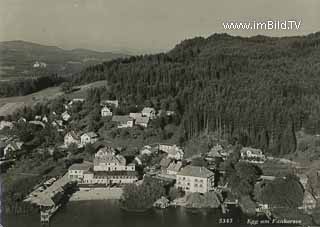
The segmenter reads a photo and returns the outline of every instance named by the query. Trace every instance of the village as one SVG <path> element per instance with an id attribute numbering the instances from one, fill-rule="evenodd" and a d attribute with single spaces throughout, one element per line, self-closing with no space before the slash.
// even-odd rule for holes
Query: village
<path id="1" fill-rule="evenodd" d="M 82 157 L 72 161 L 69 165 L 67 171 L 50 178 L 35 186 L 24 199 L 24 202 L 32 204 L 39 208 L 42 222 L 48 222 L 52 216 L 66 200 L 99 200 L 114 199 L 121 200 L 124 188 L 128 185 L 141 185 L 147 179 L 152 179 L 164 183 L 175 196 L 163 195 L 152 202 L 154 207 L 165 208 L 171 206 L 180 206 L 196 208 L 210 207 L 215 208 L 221 208 L 224 214 L 228 213 L 230 206 L 239 206 L 244 210 L 253 208 L 249 213 L 261 214 L 271 218 L 274 205 L 256 201 L 248 208 L 232 190 L 229 183 L 224 179 L 228 169 L 227 164 L 233 167 L 240 163 L 246 163 L 242 166 L 259 166 L 263 169 L 266 163 L 278 162 L 289 166 L 303 187 L 304 194 L 303 203 L 297 208 L 307 213 L 316 208 L 317 202 L 320 198 L 320 194 L 314 191 L 310 192 L 308 186 L 308 177 L 304 172 L 299 164 L 287 160 L 265 155 L 261 149 L 228 144 L 224 141 L 216 141 L 208 147 L 207 151 L 192 155 L 187 155 L 183 147 L 175 143 L 165 143 L 160 141 L 153 141 L 147 144 L 142 144 L 137 150 L 128 152 L 122 147 L 111 143 L 103 138 L 103 133 L 96 127 L 91 127 L 92 130 L 83 131 L 74 127 L 76 121 L 80 121 L 74 117 L 75 109 L 81 112 L 81 106 L 86 105 L 86 98 L 74 98 L 65 101 L 60 112 L 54 111 L 46 115 L 35 115 L 33 119 L 21 115 L 16 121 L 4 120 L 0 121 L 0 130 L 1 134 L 0 149 L 2 153 L 1 168 L 10 170 L 15 167 L 15 162 L 25 147 L 31 146 L 29 142 L 22 141 L 20 136 L 14 134 L 17 125 L 25 127 L 31 126 L 40 130 L 50 127 L 59 135 L 60 141 L 56 146 L 48 146 L 37 150 L 42 153 L 45 149 L 48 155 L 54 157 L 60 154 L 66 159 L 77 155 Z M 128 136 L 128 130 L 137 128 L 145 130 L 161 117 L 170 119 L 176 115 L 175 110 L 165 110 L 147 106 L 137 111 L 126 114 L 116 114 L 121 105 L 120 100 L 101 100 L 99 104 L 99 118 L 108 123 L 107 131 L 117 132 L 115 136 Z M 251 183 L 254 188 L 277 179 L 286 179 L 286 177 L 265 172 L 257 174 Z M 315 175 L 320 178 L 320 169 Z M 207 201 L 199 204 L 198 199 Z M 236 159 L 233 164 L 231 159 Z"/>

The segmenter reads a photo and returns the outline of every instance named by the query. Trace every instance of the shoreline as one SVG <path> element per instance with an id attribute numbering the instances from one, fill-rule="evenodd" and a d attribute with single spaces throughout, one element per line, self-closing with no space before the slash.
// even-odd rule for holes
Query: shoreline
<path id="1" fill-rule="evenodd" d="M 118 200 L 121 198 L 123 190 L 122 188 L 80 188 L 80 190 L 75 192 L 70 198 L 69 202 L 76 201 L 86 201 L 105 200 Z"/>

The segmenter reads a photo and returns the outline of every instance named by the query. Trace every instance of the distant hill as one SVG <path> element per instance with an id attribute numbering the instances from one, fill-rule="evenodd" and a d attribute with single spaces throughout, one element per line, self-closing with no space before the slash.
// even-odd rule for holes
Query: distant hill
<path id="1" fill-rule="evenodd" d="M 18 41 L 10 41 L 0 42 L 0 79 L 5 80 L 13 78 L 32 76 L 47 73 L 49 74 L 56 73 L 63 76 L 75 73 L 91 65 L 111 60 L 117 58 L 127 56 L 122 54 L 107 52 L 100 52 L 84 49 L 65 50 L 55 46 L 47 46 L 34 43 L 17 40 Z"/>

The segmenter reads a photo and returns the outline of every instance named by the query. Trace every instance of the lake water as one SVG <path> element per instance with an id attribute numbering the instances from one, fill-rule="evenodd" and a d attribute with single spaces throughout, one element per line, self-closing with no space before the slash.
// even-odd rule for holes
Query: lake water
<path id="1" fill-rule="evenodd" d="M 193 211 L 183 208 L 170 208 L 162 210 L 151 210 L 146 213 L 133 213 L 124 211 L 120 209 L 116 201 L 84 201 L 79 202 L 70 202 L 63 208 L 61 208 L 51 220 L 50 227 L 217 227 L 221 226 L 228 227 L 251 226 L 249 225 L 240 225 L 239 222 L 241 218 L 243 224 L 247 219 L 244 217 L 240 218 L 239 211 L 235 211 L 234 216 L 238 216 L 238 219 L 233 218 L 233 224 L 219 224 L 219 221 L 226 221 L 229 219 L 221 219 L 222 215 L 220 211 L 215 209 L 207 210 L 197 210 Z M 8 216 L 4 217 L 4 227 L 40 227 L 39 215 L 32 215 L 28 216 Z M 270 226 L 272 225 L 263 225 L 260 224 L 256 226 Z"/>

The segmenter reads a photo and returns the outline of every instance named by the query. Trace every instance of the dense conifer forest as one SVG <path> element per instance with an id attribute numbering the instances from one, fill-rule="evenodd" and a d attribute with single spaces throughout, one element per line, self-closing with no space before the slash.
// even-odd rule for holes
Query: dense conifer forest
<path id="1" fill-rule="evenodd" d="M 162 108 L 173 110 L 181 116 L 182 138 L 186 140 L 204 132 L 213 132 L 224 138 L 241 143 L 262 148 L 273 154 L 285 154 L 296 150 L 296 141 L 295 132 L 303 128 L 311 133 L 320 133 L 320 32 L 306 36 L 298 37 L 273 38 L 258 36 L 249 38 L 233 37 L 226 34 L 215 34 L 207 38 L 199 37 L 183 41 L 169 52 L 154 55 L 138 56 L 106 62 L 86 69 L 72 78 L 74 84 L 83 84 L 94 81 L 105 79 L 110 83 L 111 92 L 124 102 L 129 102 L 137 104 L 146 103 L 146 100 L 158 100 L 152 104 Z"/>

